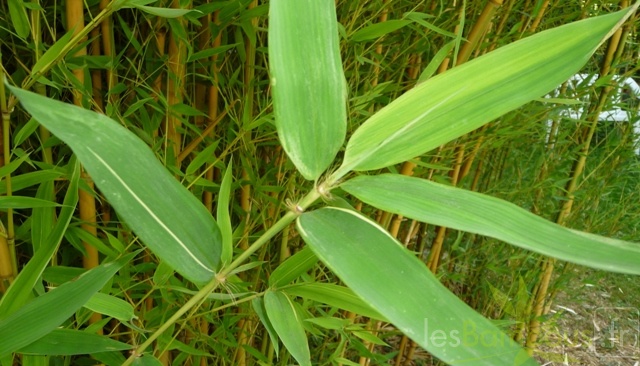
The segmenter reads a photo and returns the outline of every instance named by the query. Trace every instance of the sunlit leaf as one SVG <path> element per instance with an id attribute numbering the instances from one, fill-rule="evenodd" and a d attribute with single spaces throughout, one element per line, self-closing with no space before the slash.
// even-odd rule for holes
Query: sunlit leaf
<path id="1" fill-rule="evenodd" d="M 526 103 L 547 93 L 575 73 L 584 65 L 604 39 L 634 11 L 638 5 L 630 9 L 573 23 L 539 33 L 508 45 L 434 77 L 417 86 L 378 112 L 357 129 L 348 142 L 343 164 L 334 175 L 338 179 L 351 170 L 361 171 L 381 168 L 411 159 L 471 131 L 496 118 Z"/>
<path id="2" fill-rule="evenodd" d="M 375 176 L 360 176 L 343 183 L 341 187 L 362 201 L 387 211 L 428 223 L 492 237 L 526 249 L 557 258 L 591 267 L 609 271 L 633 274 L 640 274 L 640 244 L 632 243 L 574 231 L 548 221 L 508 202 L 486 195 L 436 183 L 423 179 L 397 175 L 386 174 Z M 401 187 L 401 189 L 390 189 L 390 187 Z"/>

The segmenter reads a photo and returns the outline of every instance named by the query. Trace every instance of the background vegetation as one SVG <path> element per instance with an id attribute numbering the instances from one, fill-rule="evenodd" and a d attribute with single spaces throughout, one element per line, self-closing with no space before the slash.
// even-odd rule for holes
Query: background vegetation
<path id="1" fill-rule="evenodd" d="M 201 1 L 136 1 L 151 8 L 130 7 L 113 12 L 114 3 L 107 1 L 11 1 L 0 3 L 0 44 L 2 72 L 10 84 L 105 114 L 139 136 L 177 179 L 216 216 L 218 206 L 228 207 L 236 254 L 243 252 L 314 185 L 299 174 L 277 141 L 269 82 L 267 28 L 268 2 L 255 0 Z M 562 86 L 557 100 L 530 103 L 471 133 L 408 162 L 385 169 L 500 197 L 560 225 L 625 240 L 639 241 L 640 215 L 639 163 L 633 122 L 638 121 L 638 98 L 615 86 L 613 78 L 601 78 L 595 85 Z M 348 87 L 348 135 L 370 116 L 422 80 L 533 33 L 629 6 L 627 2 L 523 0 L 455 1 L 336 1 L 341 56 Z M 562 350 L 562 332 L 569 330 L 573 344 L 603 350 L 588 321 L 559 324 L 555 299 L 587 319 L 600 306 L 638 306 L 637 280 L 621 275 L 609 275 L 549 259 L 489 238 L 430 225 L 371 208 L 345 194 L 339 198 L 368 214 L 417 254 L 452 292 L 497 324 L 540 359 L 577 364 L 601 364 L 602 359 Z M 64 209 L 45 202 L 63 202 L 74 187 L 72 151 L 18 107 L 6 89 L 0 89 L 2 120 L 2 235 L 0 242 L 0 291 L 4 293 L 42 244 L 55 221 L 65 217 Z M 263 294 L 276 267 L 304 246 L 296 231 L 288 227 L 251 257 L 250 264 L 224 285 L 226 293 L 215 294 L 155 340 L 153 354 L 163 365 L 288 364 L 295 362 L 286 350 L 273 343 L 252 300 Z M 137 262 L 129 262 L 101 291 L 109 296 L 106 307 L 85 306 L 64 327 L 103 334 L 130 345 L 138 345 L 190 299 L 196 289 L 146 250 Z M 322 364 L 434 364 L 438 362 L 392 326 L 302 295 L 294 307 L 304 315 L 312 359 Z M 85 173 L 78 184 L 79 208 L 69 213 L 70 224 L 34 292 L 39 295 L 118 254 L 144 248 Z M 640 67 L 636 20 L 631 21 L 586 64 L 583 73 L 635 77 Z M 3 359 L 3 364 L 119 364 L 127 353 L 43 356 L 34 351 Z M 599 111 L 615 107 L 628 111 L 630 123 L 596 122 Z M 325 266 L 312 263 L 299 282 L 336 280 Z M 560 110 L 577 107 L 568 99 L 582 98 L 585 113 L 578 121 L 561 117 Z M 231 176 L 229 203 L 220 192 L 225 172 Z M 87 30 L 79 43 L 71 43 L 71 35 Z M 53 47 L 66 47 L 57 54 L 44 52 Z M 126 315 L 117 314 L 115 307 L 122 306 Z M 613 298 L 601 300 L 602 291 Z"/>

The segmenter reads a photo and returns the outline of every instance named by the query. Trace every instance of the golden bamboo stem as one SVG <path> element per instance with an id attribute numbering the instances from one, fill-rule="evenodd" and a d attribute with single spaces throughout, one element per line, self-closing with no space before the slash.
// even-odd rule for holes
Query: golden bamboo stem
<path id="1" fill-rule="evenodd" d="M 485 34 L 489 27 L 492 19 L 496 11 L 502 4 L 502 0 L 489 0 L 486 4 L 482 12 L 469 33 L 467 40 L 461 47 L 458 54 L 456 65 L 460 65 L 468 60 L 472 52 L 477 46 L 481 37 Z"/>
<path id="2" fill-rule="evenodd" d="M 166 148 L 173 150 L 173 157 L 177 157 L 180 153 L 182 146 L 182 136 L 179 130 L 182 125 L 181 120 L 182 116 L 171 110 L 172 106 L 182 103 L 184 91 L 184 82 L 186 70 L 186 45 L 184 41 L 180 39 L 172 30 L 169 35 L 168 60 L 167 106 L 169 110 L 166 116 L 165 134 L 166 138 Z M 173 0 L 172 5 L 173 8 L 182 8 L 179 0 Z M 186 25 L 183 19 L 179 18 L 178 22 L 182 26 Z M 187 7 L 191 6 L 190 1 Z"/>

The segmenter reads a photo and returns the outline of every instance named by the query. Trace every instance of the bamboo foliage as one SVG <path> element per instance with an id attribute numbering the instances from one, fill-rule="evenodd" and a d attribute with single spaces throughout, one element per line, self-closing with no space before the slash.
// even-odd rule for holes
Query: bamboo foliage
<path id="1" fill-rule="evenodd" d="M 588 213 L 566 216 L 563 225 L 627 239 L 634 205 L 630 163 L 620 152 L 630 150 L 633 134 L 621 131 L 621 146 L 610 151 L 596 123 L 574 134 L 558 124 L 551 144 L 541 144 L 545 121 L 563 108 L 552 103 L 528 102 L 555 88 L 584 65 L 592 70 L 604 39 L 631 16 L 612 8 L 543 1 L 391 2 L 240 0 L 221 2 L 104 0 L 81 4 L 83 25 L 66 34 L 56 33 L 55 23 L 75 17 L 59 17 L 57 2 L 48 0 L 22 14 L 11 0 L 12 17 L 3 17 L 8 5 L 0 4 L 0 45 L 10 91 L 3 92 L 3 138 L 2 219 L 7 230 L 7 254 L 0 240 L 0 271 L 13 259 L 12 274 L 0 274 L 7 291 L 0 300 L 0 333 L 25 326 L 17 339 L 1 346 L 0 363 L 87 362 L 87 356 L 104 365 L 126 365 L 148 362 L 167 364 L 383 364 L 394 356 L 396 365 L 416 363 L 534 364 L 536 323 L 562 288 L 554 278 L 569 276 L 571 265 L 553 271 L 564 260 L 595 268 L 637 274 L 638 244 L 563 229 L 539 217 L 553 217 L 553 198 L 564 189 L 565 176 L 576 171 L 570 154 L 590 152 L 574 182 L 571 211 Z M 463 319 L 473 320 L 474 332 L 499 335 L 507 348 L 473 344 L 436 346 L 429 331 L 466 329 Z M 73 302 L 74 322 L 66 311 L 40 324 L 29 317 L 78 288 L 74 283 L 100 278 Z M 626 185 L 586 203 L 583 191 L 597 178 Z M 610 54 L 611 74 L 634 72 L 622 56 L 628 33 Z M 79 261 L 86 248 L 92 249 L 95 269 L 81 275 Z M 518 324 L 504 333 L 485 318 L 508 318 Z M 569 21 L 557 15 L 565 11 L 588 20 L 541 32 Z M 605 92 L 590 110 L 591 119 L 608 106 Z M 104 330 L 105 335 L 81 342 L 80 332 Z M 53 338 L 70 340 L 70 348 L 52 349 Z M 601 209 L 617 213 L 608 220 L 597 216 Z M 551 257 L 542 268 L 534 251 Z M 84 110 L 52 100 L 75 101 Z M 146 254 L 138 261 L 130 257 L 141 250 Z M 75 158 L 85 166 L 82 180 Z M 573 138 L 583 142 L 580 152 L 572 143 Z M 557 237 L 570 249 L 553 245 Z M 103 216 L 96 216 L 98 198 Z M 30 35 L 36 48 L 26 45 Z"/>

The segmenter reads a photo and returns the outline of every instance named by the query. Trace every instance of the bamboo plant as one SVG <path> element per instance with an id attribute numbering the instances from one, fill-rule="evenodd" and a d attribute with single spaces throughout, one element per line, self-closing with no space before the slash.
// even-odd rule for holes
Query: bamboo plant
<path id="1" fill-rule="evenodd" d="M 234 187 L 245 187 L 250 168 L 242 161 L 243 181 L 233 181 L 231 161 L 224 166 L 215 218 L 192 192 L 181 184 L 140 137 L 107 116 L 26 91 L 42 76 L 45 64 L 18 86 L 7 86 L 26 112 L 68 145 L 118 215 L 161 262 L 152 280 L 161 284 L 161 277 L 186 283 L 180 290 L 191 295 L 185 303 L 170 313 L 148 334 L 137 334 L 130 343 L 61 326 L 82 306 L 100 310 L 101 290 L 141 252 L 117 245 L 101 264 L 31 300 L 32 293 L 69 226 L 76 205 L 81 177 L 80 164 L 72 159 L 63 170 L 69 182 L 56 224 L 0 301 L 0 340 L 0 361 L 10 365 L 13 354 L 56 354 L 51 340 L 66 339 L 66 354 L 91 354 L 109 364 L 158 363 L 163 350 L 154 353 L 149 347 L 196 315 L 199 308 L 230 293 L 235 302 L 212 309 L 211 313 L 250 301 L 277 355 L 280 341 L 299 365 L 313 364 L 307 340 L 305 313 L 294 298 L 311 299 L 391 324 L 438 359 L 448 364 L 507 365 L 536 365 L 525 349 L 443 286 L 427 266 L 371 218 L 342 199 L 345 194 L 378 209 L 422 222 L 491 237 L 530 251 L 589 267 L 630 274 L 640 274 L 640 247 L 636 244 L 567 229 L 494 197 L 401 174 L 378 174 L 380 170 L 415 158 L 480 127 L 550 91 L 579 70 L 604 41 L 625 22 L 639 6 L 565 25 L 525 38 L 423 81 L 352 129 L 348 125 L 347 100 L 349 93 L 340 56 L 339 29 L 333 0 L 272 0 L 269 4 L 268 46 L 269 76 L 277 135 L 282 149 L 299 174 L 312 188 L 296 197 L 287 197 L 286 213 L 254 238 L 247 223 L 232 228 L 228 204 Z M 262 266 L 262 261 L 246 262 L 289 230 L 292 224 L 307 246 L 277 267 L 267 278 L 267 289 L 233 293 L 247 270 Z M 125 6 L 167 16 L 182 16 L 190 10 L 153 8 L 131 0 L 118 0 L 104 7 L 104 12 L 78 34 L 64 38 L 42 57 L 50 62 L 70 51 L 69 41 L 80 42 L 103 19 Z M 320 261 L 343 282 L 296 282 Z M 108 313 L 136 333 L 133 310 L 126 306 L 125 316 Z M 241 123 L 251 123 L 252 110 L 245 110 Z M 241 207 L 248 216 L 252 212 L 248 202 Z M 252 320 L 239 325 L 239 333 Z M 124 349 L 132 355 L 123 361 Z M 61 309 L 53 315 L 47 309 Z M 235 360 L 245 362 L 241 353 Z"/>

